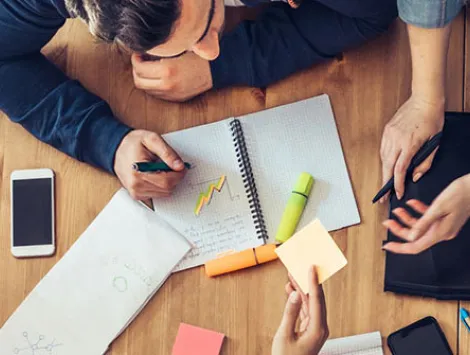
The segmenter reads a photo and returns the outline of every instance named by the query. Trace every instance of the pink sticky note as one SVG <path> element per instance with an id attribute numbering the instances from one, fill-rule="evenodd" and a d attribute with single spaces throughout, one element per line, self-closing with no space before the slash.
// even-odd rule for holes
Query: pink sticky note
<path id="1" fill-rule="evenodd" d="M 225 335 L 220 333 L 183 323 L 181 323 L 178 332 L 174 346 L 173 345 L 172 355 L 219 355 Z"/>
<path id="2" fill-rule="evenodd" d="M 308 294 L 309 288 L 309 278 L 308 280 L 309 269 L 312 265 L 316 266 L 318 274 L 319 282 L 322 283 L 344 267 L 348 263 L 342 252 L 328 232 L 323 226 L 319 220 L 315 220 L 295 234 L 275 251 L 303 292 Z"/>

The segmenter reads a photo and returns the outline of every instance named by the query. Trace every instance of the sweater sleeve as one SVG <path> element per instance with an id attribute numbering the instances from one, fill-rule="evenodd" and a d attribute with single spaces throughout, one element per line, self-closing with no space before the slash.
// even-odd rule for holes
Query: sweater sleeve
<path id="1" fill-rule="evenodd" d="M 287 4 L 278 2 L 269 6 L 256 21 L 244 21 L 222 38 L 220 56 L 210 63 L 214 87 L 218 88 L 236 85 L 244 85 L 263 87 L 319 62 L 332 58 L 347 49 L 358 45 L 387 30 L 389 25 L 397 17 L 396 0 L 364 1 L 356 1 L 351 4 L 347 1 L 330 1 L 339 4 L 336 9 L 326 5 L 329 1 L 318 1 L 304 0 L 299 9 L 293 9 Z M 353 10 L 354 14 L 346 14 Z"/>
<path id="2" fill-rule="evenodd" d="M 113 173 L 115 151 L 123 138 L 131 129 L 117 120 L 106 102 L 89 92 L 76 81 L 70 79 L 42 55 L 40 50 L 55 34 L 66 20 L 49 0 L 0 0 L 0 74 L 0 107 L 9 117 L 13 121 L 20 124 L 33 135 L 42 141 L 77 159 L 101 168 Z"/>

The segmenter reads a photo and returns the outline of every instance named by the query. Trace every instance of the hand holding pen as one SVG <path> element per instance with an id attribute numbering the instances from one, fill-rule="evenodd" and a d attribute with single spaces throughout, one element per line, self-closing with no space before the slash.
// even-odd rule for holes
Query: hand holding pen
<path id="1" fill-rule="evenodd" d="M 153 132 L 142 130 L 133 130 L 127 134 L 121 142 L 116 152 L 114 166 L 114 170 L 123 185 L 129 192 L 132 197 L 137 200 L 146 200 L 152 198 L 169 197 L 175 188 L 185 176 L 186 170 L 183 162 L 176 152 L 169 146 L 161 136 Z M 171 171 L 157 174 L 153 174 L 141 173 L 133 168 L 134 162 L 153 162 L 157 157 L 171 167 Z"/>
<path id="2" fill-rule="evenodd" d="M 412 159 L 407 169 L 404 177 L 405 179 L 410 178 L 415 171 L 418 167 L 422 166 L 423 162 L 428 161 L 429 157 L 433 157 L 439 147 L 442 136 L 442 131 L 434 136 L 420 148 L 420 149 Z M 384 185 L 374 198 L 372 202 L 375 203 L 380 199 L 382 203 L 383 200 L 390 190 L 391 191 L 397 184 L 397 176 L 392 176 Z M 417 181 L 416 177 L 413 177 L 413 181 Z M 397 197 L 400 199 L 399 193 L 397 191 Z M 403 180 L 403 184 L 405 183 Z"/>
<path id="3" fill-rule="evenodd" d="M 394 175 L 394 189 L 398 199 L 401 199 L 405 191 L 405 180 L 409 177 L 415 182 L 419 180 L 431 167 L 437 148 L 437 146 L 420 165 L 416 165 L 414 170 L 410 172 L 408 168 L 412 159 L 421 147 L 435 135 L 442 131 L 444 124 L 444 107 L 443 103 L 430 102 L 416 95 L 412 95 L 402 106 L 386 126 L 384 130 L 380 151 L 382 163 L 382 182 L 384 186 Z M 385 203 L 386 199 L 385 194 L 380 201 Z"/>

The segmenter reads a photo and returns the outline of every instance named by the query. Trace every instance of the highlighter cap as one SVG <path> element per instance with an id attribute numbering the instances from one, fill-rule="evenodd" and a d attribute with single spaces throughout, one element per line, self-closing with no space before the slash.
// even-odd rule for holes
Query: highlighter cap
<path id="1" fill-rule="evenodd" d="M 305 172 L 301 173 L 296 183 L 293 191 L 302 194 L 306 196 L 309 196 L 313 186 L 314 182 L 314 178 L 309 174 Z"/>
<path id="2" fill-rule="evenodd" d="M 259 264 L 262 264 L 270 261 L 275 260 L 278 258 L 277 254 L 275 253 L 276 245 L 274 244 L 268 244 L 255 248 L 256 259 Z"/>

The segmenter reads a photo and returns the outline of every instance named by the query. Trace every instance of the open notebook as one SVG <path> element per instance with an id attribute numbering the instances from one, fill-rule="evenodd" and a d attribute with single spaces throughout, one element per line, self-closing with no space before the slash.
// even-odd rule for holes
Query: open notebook
<path id="1" fill-rule="evenodd" d="M 329 340 L 326 342 L 319 355 L 383 355 L 382 341 L 380 332 L 374 332 L 365 334 Z"/>
<path id="2" fill-rule="evenodd" d="M 273 241 L 277 227 L 292 189 L 300 173 L 305 171 L 313 175 L 316 181 L 300 224 L 299 229 L 315 218 L 319 218 L 329 231 L 360 223 L 360 218 L 348 174 L 328 95 L 318 97 L 236 118 L 231 118 L 218 122 L 167 134 L 163 137 L 184 159 L 192 164 L 193 168 L 189 170 L 184 182 L 180 184 L 171 198 L 154 200 L 155 210 L 196 246 L 177 269 L 183 269 L 199 265 L 229 250 L 241 250 L 261 245 L 266 241 Z M 201 192 L 210 202 L 201 207 Z M 198 206 L 201 211 L 196 215 Z"/>
<path id="3" fill-rule="evenodd" d="M 64 256 L 49 272 L 32 291 L 0 330 L 0 354 L 31 354 L 66 355 L 104 354 L 110 344 L 129 324 L 162 285 L 175 267 L 191 248 L 187 240 L 165 222 L 155 216 L 153 212 L 142 205 L 132 200 L 126 191 L 121 189 Z"/>

